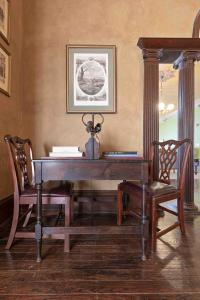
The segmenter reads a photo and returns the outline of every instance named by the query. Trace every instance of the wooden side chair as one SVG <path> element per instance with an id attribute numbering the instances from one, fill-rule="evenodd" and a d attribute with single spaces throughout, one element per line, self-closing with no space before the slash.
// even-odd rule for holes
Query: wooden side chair
<path id="1" fill-rule="evenodd" d="M 147 210 L 149 211 L 150 227 L 150 232 L 151 250 L 153 253 L 156 249 L 156 242 L 158 238 L 179 226 L 183 235 L 185 233 L 184 218 L 184 192 L 185 176 L 191 147 L 191 143 L 189 139 L 185 139 L 180 141 L 170 140 L 163 142 L 153 142 L 150 149 L 150 158 L 151 156 L 150 170 L 149 183 L 146 187 Z M 124 196 L 131 195 L 136 204 L 137 210 L 133 212 L 130 212 L 127 208 L 127 213 L 132 213 L 138 217 L 140 217 L 140 213 L 142 192 L 142 187 L 139 183 L 135 182 L 124 181 L 118 185 L 118 197 L 117 220 L 118 225 L 122 225 L 123 202 Z M 172 214 L 178 217 L 178 220 L 173 224 L 162 230 L 157 228 L 158 218 L 158 209 Z M 178 157 L 178 167 L 179 165 L 177 180 L 177 186 L 171 185 L 170 176 L 172 170 L 177 160 Z M 175 210 L 171 206 L 169 201 L 177 199 L 177 206 Z"/>
<path id="2" fill-rule="evenodd" d="M 24 220 L 23 227 L 26 227 L 29 221 L 33 208 L 37 200 L 37 192 L 34 183 L 34 166 L 32 160 L 33 157 L 32 152 L 32 145 L 30 139 L 23 139 L 17 136 L 13 137 L 6 135 L 4 139 L 7 145 L 9 157 L 9 162 L 13 180 L 14 188 L 14 206 L 12 223 L 7 243 L 5 248 L 9 250 L 15 238 L 34 238 L 36 233 L 25 230 L 18 231 L 17 228 L 20 222 Z M 71 217 L 72 210 L 71 210 L 73 203 L 72 184 L 68 183 L 60 185 L 50 181 L 45 188 L 45 186 L 42 193 L 42 204 L 52 204 L 63 205 L 65 214 L 64 219 L 65 226 L 70 226 L 72 215 Z M 64 239 L 64 251 L 69 253 L 70 247 L 70 239 L 69 235 L 58 235 L 54 234 L 52 238 L 59 239 Z M 28 205 L 28 209 L 20 216 L 20 208 Z"/>

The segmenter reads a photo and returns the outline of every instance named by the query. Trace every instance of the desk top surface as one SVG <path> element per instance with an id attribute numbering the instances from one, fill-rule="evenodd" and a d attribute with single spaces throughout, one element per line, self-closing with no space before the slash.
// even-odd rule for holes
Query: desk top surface
<path id="1" fill-rule="evenodd" d="M 37 159 L 33 159 L 34 164 L 35 163 L 48 162 L 76 162 L 99 163 L 109 163 L 107 162 L 114 163 L 127 163 L 125 162 L 133 163 L 150 162 L 142 157 L 116 157 L 108 158 L 92 159 L 88 159 L 84 157 L 44 157 Z"/>
<path id="2" fill-rule="evenodd" d="M 37 159 L 33 161 L 35 165 L 35 173 L 37 181 L 39 182 L 42 180 L 46 181 L 51 180 L 122 180 L 142 180 L 146 182 L 148 181 L 148 160 L 134 158 L 101 159 L 71 158 L 51 158 L 42 158 L 38 160 Z"/>

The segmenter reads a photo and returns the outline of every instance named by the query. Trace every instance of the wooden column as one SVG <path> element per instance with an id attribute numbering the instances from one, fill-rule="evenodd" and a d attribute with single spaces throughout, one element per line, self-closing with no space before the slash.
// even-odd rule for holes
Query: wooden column
<path id="1" fill-rule="evenodd" d="M 159 60 L 162 55 L 162 50 L 158 49 L 143 49 L 144 69 L 144 87 L 143 110 L 143 154 L 145 159 L 149 159 L 149 152 L 150 144 L 155 140 L 159 140 L 159 111 L 158 107 L 159 101 Z"/>
<path id="2" fill-rule="evenodd" d="M 178 139 L 190 138 L 192 142 L 192 148 L 190 153 L 189 162 L 187 169 L 186 175 L 185 190 L 185 208 L 189 210 L 195 210 L 197 209 L 194 204 L 194 176 L 193 153 L 194 131 L 194 99 L 195 101 L 194 92 L 194 61 L 198 59 L 199 52 L 194 51 L 184 51 L 177 60 L 174 65 L 175 69 L 179 69 L 179 85 L 178 90 L 179 88 L 178 105 Z"/>

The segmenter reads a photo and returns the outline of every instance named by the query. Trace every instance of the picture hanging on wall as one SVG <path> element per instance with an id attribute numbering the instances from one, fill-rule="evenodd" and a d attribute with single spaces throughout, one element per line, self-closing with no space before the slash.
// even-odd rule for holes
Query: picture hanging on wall
<path id="1" fill-rule="evenodd" d="M 6 49 L 4 49 L 0 44 L 0 91 L 5 94 L 9 96 L 10 96 L 10 86 L 11 68 L 11 57 L 9 53 L 8 53 Z"/>
<path id="2" fill-rule="evenodd" d="M 0 34 L 3 39 L 8 43 L 9 43 L 9 1 L 7 0 L 0 0 Z"/>
<path id="3" fill-rule="evenodd" d="M 116 83 L 116 70 L 115 72 L 116 64 L 116 46 L 111 45 L 107 46 L 93 46 L 67 45 L 67 113 L 83 113 L 88 112 L 111 113 L 116 113 L 116 93 L 115 89 Z"/>

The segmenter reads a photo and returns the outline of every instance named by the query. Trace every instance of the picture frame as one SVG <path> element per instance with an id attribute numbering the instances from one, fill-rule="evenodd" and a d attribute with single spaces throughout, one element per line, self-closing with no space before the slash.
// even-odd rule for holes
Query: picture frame
<path id="1" fill-rule="evenodd" d="M 0 35 L 4 40 L 7 44 L 9 44 L 10 24 L 10 5 L 9 0 L 0 0 Z"/>
<path id="2" fill-rule="evenodd" d="M 9 52 L 0 44 L 0 91 L 5 94 L 5 95 L 10 96 L 10 91 L 11 73 L 11 57 Z"/>
<path id="3" fill-rule="evenodd" d="M 67 113 L 116 113 L 116 45 L 67 45 L 66 48 L 67 76 Z"/>

